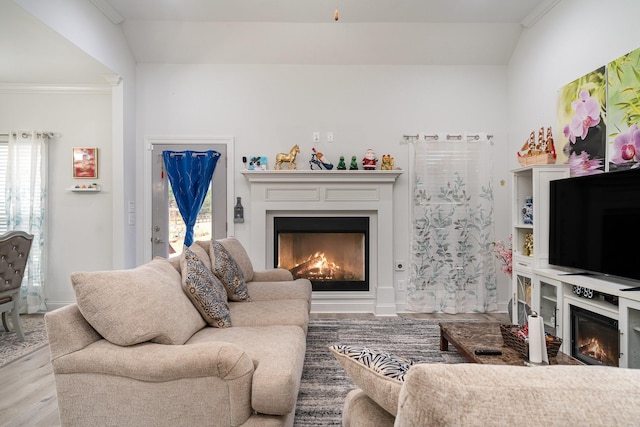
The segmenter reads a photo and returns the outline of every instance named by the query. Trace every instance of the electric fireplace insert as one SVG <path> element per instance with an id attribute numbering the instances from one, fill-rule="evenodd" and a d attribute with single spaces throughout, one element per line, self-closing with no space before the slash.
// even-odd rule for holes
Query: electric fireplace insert
<path id="1" fill-rule="evenodd" d="M 274 266 L 289 270 L 295 278 L 306 278 L 310 280 L 314 291 L 369 291 L 369 217 L 274 217 Z"/>
<path id="2" fill-rule="evenodd" d="M 601 365 L 618 367 L 620 354 L 619 341 L 618 320 L 610 318 L 581 307 L 570 305 L 571 331 L 571 356 L 589 365 Z"/>

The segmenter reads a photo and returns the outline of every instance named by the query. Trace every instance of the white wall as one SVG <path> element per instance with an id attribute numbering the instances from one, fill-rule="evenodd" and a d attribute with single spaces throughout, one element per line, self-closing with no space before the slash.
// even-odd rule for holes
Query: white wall
<path id="1" fill-rule="evenodd" d="M 617 0 L 604 2 L 596 0 L 563 0 L 533 27 L 524 31 L 508 66 L 509 122 L 509 168 L 518 167 L 516 154 L 532 130 L 545 126 L 554 125 L 554 134 L 561 131 L 555 128 L 555 113 L 557 93 L 562 86 L 627 53 L 640 47 L 640 32 L 637 20 L 640 13 L 640 2 L 636 0 Z"/>
<path id="2" fill-rule="evenodd" d="M 135 129 L 136 125 L 135 112 L 135 61 L 120 26 L 112 23 L 88 0 L 57 0 L 53 2 L 45 2 L 38 0 L 13 0 L 19 5 L 54 30 L 121 77 L 123 81 L 113 89 L 111 133 L 112 137 L 111 146 L 115 160 L 112 164 L 112 174 L 114 185 L 111 193 L 113 210 L 110 214 L 112 220 L 110 245 L 114 248 L 110 256 L 113 268 L 124 268 L 136 266 L 140 261 L 137 257 L 137 245 L 141 237 L 135 225 L 127 222 L 128 213 L 127 209 L 128 201 L 135 201 L 138 181 L 137 158 L 143 150 L 135 141 Z"/>
<path id="3" fill-rule="evenodd" d="M 109 91 L 99 94 L 44 92 L 32 91 L 28 93 L 0 93 L 0 132 L 15 130 L 39 130 L 57 132 L 61 137 L 49 142 L 48 199 L 48 237 L 47 242 L 48 266 L 45 278 L 45 293 L 48 308 L 53 309 L 76 300 L 70 281 L 70 272 L 81 270 L 104 270 L 112 268 L 112 196 L 111 95 Z M 98 179 L 74 179 L 72 175 L 72 147 L 98 147 L 99 159 Z M 100 193 L 74 193 L 67 190 L 70 186 L 94 183 L 102 184 L 104 191 Z"/>
<path id="4" fill-rule="evenodd" d="M 362 158 L 367 147 L 374 149 L 379 156 L 388 153 L 395 157 L 395 165 L 406 170 L 409 165 L 409 147 L 400 143 L 403 133 L 485 131 L 495 135 L 495 182 L 509 179 L 506 163 L 507 100 L 505 67 L 356 66 L 250 65 L 163 65 L 143 64 L 138 66 L 138 142 L 148 135 L 211 135 L 235 137 L 236 169 L 242 169 L 241 157 L 260 154 L 268 157 L 271 169 L 276 153 L 287 152 L 295 143 L 301 146 L 298 163 L 300 169 L 307 169 L 312 146 L 336 164 L 340 155 Z M 407 173 L 397 181 L 395 203 L 394 243 L 395 259 L 409 260 L 409 177 Z M 508 236 L 509 213 L 507 188 L 496 184 L 497 236 Z M 235 180 L 235 194 L 245 201 L 245 218 L 250 219 L 249 187 L 239 172 Z M 252 244 L 251 223 L 235 224 L 235 235 L 246 245 Z M 507 281 L 501 284 L 501 302 L 507 301 Z M 314 131 L 321 131 L 322 143 L 314 144 L 311 138 Z M 326 142 L 326 131 L 334 131 L 335 143 Z M 406 279 L 406 273 L 396 273 L 395 280 Z M 404 293 L 398 293 L 398 298 L 404 301 Z"/>

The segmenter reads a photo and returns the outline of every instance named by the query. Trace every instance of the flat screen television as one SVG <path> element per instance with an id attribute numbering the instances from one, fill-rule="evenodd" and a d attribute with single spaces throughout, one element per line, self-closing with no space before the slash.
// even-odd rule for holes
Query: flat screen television
<path id="1" fill-rule="evenodd" d="M 549 264 L 579 272 L 595 273 L 640 281 L 640 265 L 637 258 L 636 239 L 640 222 L 640 169 L 603 173 L 550 181 Z"/>

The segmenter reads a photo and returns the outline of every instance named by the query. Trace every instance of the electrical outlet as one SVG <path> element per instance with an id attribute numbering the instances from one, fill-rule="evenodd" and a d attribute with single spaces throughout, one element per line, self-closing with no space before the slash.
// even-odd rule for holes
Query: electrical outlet
<path id="1" fill-rule="evenodd" d="M 397 285 L 398 291 L 404 291 L 405 289 L 405 280 L 399 280 L 397 281 L 398 287 Z"/>
<path id="2" fill-rule="evenodd" d="M 315 143 L 319 143 L 320 141 L 320 132 L 313 132 L 313 142 Z"/>
<path id="3" fill-rule="evenodd" d="M 334 136 L 333 132 L 329 131 L 331 132 L 327 132 L 327 142 L 331 143 L 334 142 Z"/>

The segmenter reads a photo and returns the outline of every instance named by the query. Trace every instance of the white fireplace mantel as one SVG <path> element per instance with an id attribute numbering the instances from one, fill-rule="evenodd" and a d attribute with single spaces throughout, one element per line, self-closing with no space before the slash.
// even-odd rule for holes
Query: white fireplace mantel
<path id="1" fill-rule="evenodd" d="M 366 292 L 313 292 L 312 312 L 371 312 L 377 315 L 396 316 L 395 293 L 393 283 L 393 236 L 391 224 L 393 224 L 393 189 L 395 181 L 405 171 L 401 170 L 380 171 L 314 170 L 240 171 L 251 185 L 251 203 L 248 207 L 252 242 L 250 249 L 251 259 L 255 260 L 256 268 L 268 268 L 273 266 L 274 253 L 273 230 L 273 218 L 277 216 L 368 216 L 370 220 L 370 290 Z"/>

